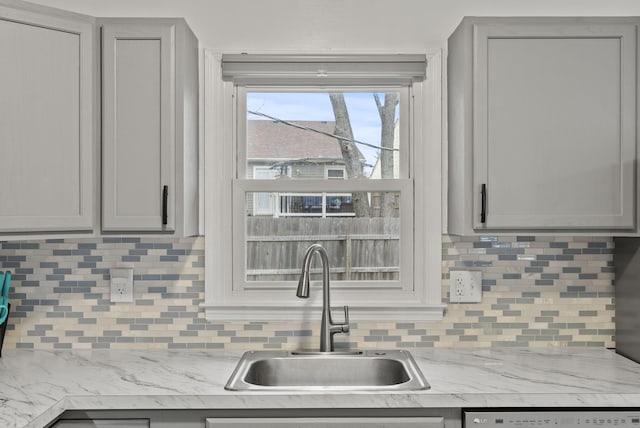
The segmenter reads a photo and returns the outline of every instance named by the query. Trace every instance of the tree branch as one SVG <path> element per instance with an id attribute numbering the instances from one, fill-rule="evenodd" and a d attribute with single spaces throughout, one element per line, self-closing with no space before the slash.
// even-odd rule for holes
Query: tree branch
<path id="1" fill-rule="evenodd" d="M 378 94 L 377 93 L 373 93 L 373 95 L 379 114 L 382 119 L 383 113 L 383 106 L 380 100 L 380 98 Z"/>

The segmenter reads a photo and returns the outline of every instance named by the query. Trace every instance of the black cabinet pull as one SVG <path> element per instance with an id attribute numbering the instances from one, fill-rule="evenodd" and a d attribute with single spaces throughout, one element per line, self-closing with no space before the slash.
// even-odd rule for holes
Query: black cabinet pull
<path id="1" fill-rule="evenodd" d="M 487 187 L 485 183 L 484 182 L 481 186 L 481 212 L 480 217 L 481 223 L 486 223 L 487 207 Z"/>
<path id="2" fill-rule="evenodd" d="M 163 188 L 162 201 L 162 223 L 163 225 L 167 225 L 168 221 L 168 186 L 164 184 Z"/>

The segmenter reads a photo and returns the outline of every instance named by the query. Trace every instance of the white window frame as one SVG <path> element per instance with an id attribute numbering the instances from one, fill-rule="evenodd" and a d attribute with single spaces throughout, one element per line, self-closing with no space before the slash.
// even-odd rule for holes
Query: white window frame
<path id="1" fill-rule="evenodd" d="M 299 320 L 319 319 L 322 303 L 322 293 L 312 291 L 310 299 L 298 299 L 292 289 L 267 289 L 262 285 L 254 289 L 236 286 L 244 277 L 244 263 L 231 249 L 234 235 L 244 228 L 244 220 L 234 221 L 234 210 L 244 209 L 244 191 L 291 191 L 291 185 L 275 183 L 271 180 L 247 180 L 239 167 L 237 171 L 234 166 L 238 155 L 235 136 L 234 82 L 222 80 L 222 55 L 206 50 L 204 54 L 205 154 L 205 301 L 203 305 L 208 320 L 246 321 Z M 376 181 L 376 190 L 401 192 L 401 199 L 411 194 L 414 213 L 408 213 L 401 209 L 401 229 L 412 236 L 413 248 L 408 249 L 413 256 L 411 263 L 412 287 L 371 288 L 364 285 L 332 289 L 332 305 L 350 305 L 352 321 L 442 320 L 444 308 L 441 295 L 441 258 L 442 92 L 442 56 L 440 51 L 427 53 L 427 80 L 412 84 L 413 109 L 410 127 L 413 140 L 423 142 L 411 146 L 408 156 L 410 173 L 409 178 Z M 346 188 L 343 180 L 306 180 L 305 189 L 315 192 L 350 192 L 371 189 L 371 184 L 359 184 L 353 179 Z"/>

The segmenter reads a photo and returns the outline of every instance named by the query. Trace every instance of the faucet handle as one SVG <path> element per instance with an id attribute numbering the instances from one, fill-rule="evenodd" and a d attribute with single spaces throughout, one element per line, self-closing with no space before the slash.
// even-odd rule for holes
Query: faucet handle
<path id="1" fill-rule="evenodd" d="M 342 326 L 342 332 L 345 333 L 349 332 L 350 329 L 349 324 L 349 309 L 347 305 L 345 305 L 344 308 L 345 321 L 343 325 Z"/>

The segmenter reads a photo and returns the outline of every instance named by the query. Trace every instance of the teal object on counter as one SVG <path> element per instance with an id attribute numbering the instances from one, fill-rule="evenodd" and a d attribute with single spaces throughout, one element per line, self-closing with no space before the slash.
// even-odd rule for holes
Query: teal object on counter
<path id="1" fill-rule="evenodd" d="M 5 272 L 0 272 L 0 325 L 6 321 L 9 312 L 8 305 L 9 301 L 8 300 L 9 291 L 10 287 L 11 274 L 10 270 Z"/>

